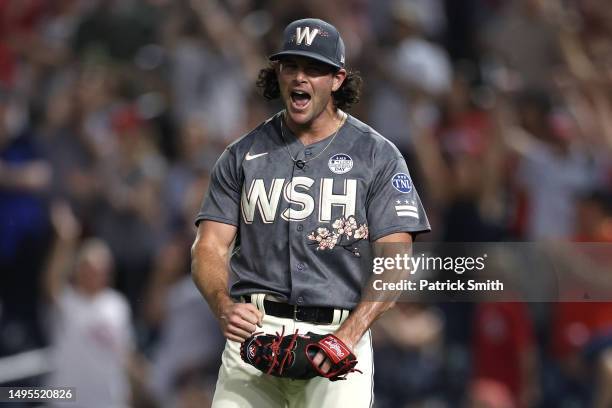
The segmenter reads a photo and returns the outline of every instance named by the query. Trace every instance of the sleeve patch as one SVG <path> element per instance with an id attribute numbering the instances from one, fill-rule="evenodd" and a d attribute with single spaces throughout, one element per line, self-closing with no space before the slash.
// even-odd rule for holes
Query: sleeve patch
<path id="1" fill-rule="evenodd" d="M 410 177 L 405 173 L 397 173 L 392 177 L 391 182 L 392 186 L 398 191 L 402 193 L 410 193 L 412 189 L 412 183 Z"/>
<path id="2" fill-rule="evenodd" d="M 414 218 L 419 219 L 419 213 L 418 215 L 419 210 L 414 201 L 406 200 L 396 200 L 395 203 L 395 207 L 396 215 L 400 217 L 410 217 Z"/>

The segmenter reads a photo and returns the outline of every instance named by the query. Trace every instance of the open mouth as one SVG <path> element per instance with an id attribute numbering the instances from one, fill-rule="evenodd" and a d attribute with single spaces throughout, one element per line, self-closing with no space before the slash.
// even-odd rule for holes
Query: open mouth
<path id="1" fill-rule="evenodd" d="M 292 91 L 290 95 L 292 103 L 297 109 L 303 109 L 307 106 L 311 99 L 311 95 L 306 92 L 302 91 Z"/>

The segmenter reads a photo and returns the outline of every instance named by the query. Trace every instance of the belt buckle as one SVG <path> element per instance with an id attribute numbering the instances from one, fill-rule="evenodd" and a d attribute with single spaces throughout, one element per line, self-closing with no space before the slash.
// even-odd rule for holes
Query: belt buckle
<path id="1" fill-rule="evenodd" d="M 318 308 L 306 308 L 295 305 L 294 308 L 294 320 L 298 322 L 307 322 L 316 323 L 318 316 Z"/>

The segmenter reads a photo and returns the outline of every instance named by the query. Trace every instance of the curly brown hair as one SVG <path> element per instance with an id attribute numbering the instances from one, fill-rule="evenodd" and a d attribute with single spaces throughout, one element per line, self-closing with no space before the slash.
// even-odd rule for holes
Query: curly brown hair
<path id="1" fill-rule="evenodd" d="M 362 84 L 362 79 L 358 72 L 347 71 L 347 75 L 344 81 L 338 90 L 332 93 L 333 101 L 335 107 L 344 111 L 348 111 L 353 105 L 358 103 L 360 99 L 361 88 Z M 271 64 L 267 67 L 260 70 L 256 83 L 257 88 L 261 90 L 262 95 L 268 100 L 272 100 L 280 97 L 280 89 L 274 65 Z"/>

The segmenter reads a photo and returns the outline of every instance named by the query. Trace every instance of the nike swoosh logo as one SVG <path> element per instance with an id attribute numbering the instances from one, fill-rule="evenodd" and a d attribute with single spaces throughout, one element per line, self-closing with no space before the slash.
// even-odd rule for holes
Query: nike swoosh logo
<path id="1" fill-rule="evenodd" d="M 261 153 L 259 154 L 251 155 L 250 152 L 248 152 L 245 158 L 245 160 L 249 161 L 254 159 L 268 154 L 268 152 Z"/>

